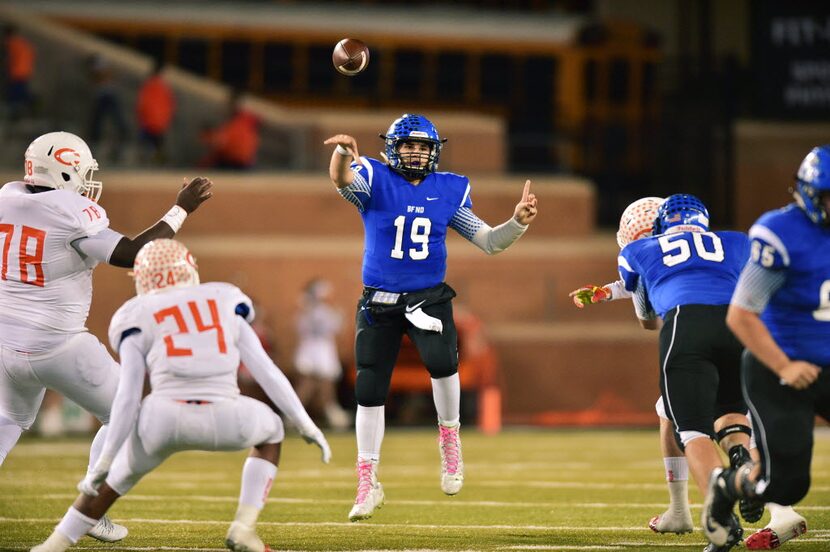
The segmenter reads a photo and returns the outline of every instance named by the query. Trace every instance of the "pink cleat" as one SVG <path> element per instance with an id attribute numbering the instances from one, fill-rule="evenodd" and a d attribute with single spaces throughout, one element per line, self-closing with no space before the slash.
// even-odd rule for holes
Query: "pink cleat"
<path id="1" fill-rule="evenodd" d="M 349 514 L 349 520 L 353 522 L 370 518 L 374 513 L 375 510 L 381 508 L 385 498 L 382 485 L 377 480 L 376 472 L 377 462 L 370 460 L 366 460 L 359 458 L 357 463 L 358 481 L 357 495 L 352 509 Z"/>
<path id="2" fill-rule="evenodd" d="M 450 427 L 444 425 L 439 423 L 439 449 L 441 457 L 441 488 L 444 493 L 448 495 L 455 495 L 460 491 L 463 485 L 464 471 L 459 433 L 460 424 Z"/>

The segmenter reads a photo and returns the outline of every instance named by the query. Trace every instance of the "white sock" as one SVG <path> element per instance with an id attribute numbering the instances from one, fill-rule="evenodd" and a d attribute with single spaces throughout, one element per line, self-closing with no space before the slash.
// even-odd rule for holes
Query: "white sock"
<path id="1" fill-rule="evenodd" d="M 381 444 L 384 436 L 385 426 L 385 406 L 371 407 L 367 407 L 358 405 L 356 415 L 355 422 L 358 451 L 358 458 L 379 462 Z"/>
<path id="2" fill-rule="evenodd" d="M 772 525 L 778 521 L 781 517 L 795 512 L 793 506 L 786 506 L 774 503 L 767 503 L 766 507 L 770 513 L 770 521 L 767 525 Z"/>
<path id="3" fill-rule="evenodd" d="M 458 372 L 450 376 L 438 379 L 431 378 L 434 403 L 436 409 L 438 420 L 442 425 L 451 427 L 457 425 L 460 419 L 460 380 Z"/>
<path id="4" fill-rule="evenodd" d="M 17 423 L 5 417 L 0 415 L 0 467 L 8 454 L 16 444 L 23 430 L 17 425 Z"/>
<path id="5" fill-rule="evenodd" d="M 664 464 L 666 476 L 666 481 L 670 482 L 673 481 L 688 481 L 688 466 L 687 459 L 683 456 L 679 457 L 664 457 Z"/>
<path id="6" fill-rule="evenodd" d="M 93 440 L 90 447 L 88 470 L 88 473 L 94 468 L 105 444 L 108 427 L 109 425 L 105 424 L 100 427 Z"/>
<path id="7" fill-rule="evenodd" d="M 98 523 L 98 520 L 88 517 L 73 507 L 70 507 L 55 529 L 56 532 L 59 532 L 69 540 L 73 544 L 77 543 L 80 538 L 87 534 L 88 531 Z"/>
<path id="8" fill-rule="evenodd" d="M 256 509 L 257 514 L 264 506 L 272 485 L 277 473 L 277 466 L 271 462 L 258 457 L 248 457 L 245 462 L 242 470 L 241 487 L 239 502 L 240 509 L 243 505 L 251 506 Z"/>
<path id="9" fill-rule="evenodd" d="M 685 457 L 665 457 L 664 462 L 666 477 L 670 498 L 670 509 L 676 512 L 684 512 L 689 509 L 688 500 L 688 464 Z"/>

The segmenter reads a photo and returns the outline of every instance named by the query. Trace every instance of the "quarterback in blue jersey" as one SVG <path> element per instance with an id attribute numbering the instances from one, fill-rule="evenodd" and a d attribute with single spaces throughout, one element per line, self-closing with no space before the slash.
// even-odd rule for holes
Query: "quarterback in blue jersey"
<path id="1" fill-rule="evenodd" d="M 743 465 L 750 459 L 748 450 L 750 431 L 740 388 L 739 370 L 742 347 L 725 325 L 726 311 L 739 275 L 749 255 L 748 236 L 738 232 L 710 232 L 708 210 L 697 197 L 685 194 L 677 194 L 668 197 L 658 208 L 653 237 L 633 241 L 622 249 L 618 261 L 620 274 L 627 290 L 633 293 L 635 309 L 643 327 L 656 330 L 658 316 L 664 320 L 660 333 L 661 393 L 665 410 L 685 450 L 689 468 L 701 492 L 705 493 L 709 475 L 714 468 L 722 465 L 717 447 L 710 438 L 715 438 L 728 451 L 732 464 Z M 763 503 L 755 503 L 745 507 L 759 518 L 763 512 Z M 726 549 L 738 542 L 740 534 Z"/>
<path id="2" fill-rule="evenodd" d="M 335 146 L 328 173 L 341 195 L 356 206 L 363 219 L 365 234 L 363 265 L 364 292 L 358 306 L 355 345 L 357 376 L 355 390 L 358 406 L 356 416 L 358 491 L 349 519 L 353 521 L 370 518 L 384 500 L 383 488 L 376 478 L 384 427 L 384 405 L 403 334 L 410 336 L 430 374 L 438 419 L 442 490 L 450 496 L 459 493 L 463 483 L 463 465 L 459 435 L 460 409 L 460 386 L 458 372 L 457 334 L 453 320 L 451 300 L 456 294 L 444 281 L 446 270 L 446 235 L 450 227 L 490 255 L 501 252 L 520 237 L 537 214 L 537 201 L 527 180 L 522 197 L 509 221 L 492 228 L 473 213 L 469 179 L 461 175 L 437 171 L 440 154 L 444 141 L 433 124 L 421 115 L 406 114 L 392 122 L 384 138 L 384 161 L 360 156 L 355 138 L 341 133 L 324 141 Z"/>
<path id="3" fill-rule="evenodd" d="M 751 257 L 741 276 L 729 309 L 727 323 L 746 348 L 742 368 L 743 389 L 757 433 L 756 438 L 761 455 L 758 465 L 713 472 L 710 481 L 710 498 L 704 506 L 703 521 L 709 542 L 720 544 L 729 528 L 727 514 L 737 498 L 749 496 L 790 506 L 801 500 L 809 491 L 815 415 L 830 421 L 830 224 L 830 144 L 812 149 L 801 164 L 796 177 L 795 203 L 762 215 L 750 229 Z M 758 538 L 770 547 L 775 548 L 782 542 L 807 530 L 802 518 L 782 532 L 772 527 Z"/>

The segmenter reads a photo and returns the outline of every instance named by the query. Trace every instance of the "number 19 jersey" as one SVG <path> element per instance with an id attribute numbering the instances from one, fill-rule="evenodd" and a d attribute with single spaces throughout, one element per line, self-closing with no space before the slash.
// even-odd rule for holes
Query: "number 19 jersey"
<path id="1" fill-rule="evenodd" d="M 709 305 L 729 305 L 739 275 L 749 256 L 749 243 L 746 234 L 730 231 L 715 232 L 684 232 L 662 235 L 638 240 L 627 245 L 620 253 L 618 260 L 619 271 L 627 290 L 635 292 L 640 284 L 644 286 L 654 311 L 662 317 L 678 305 L 698 304 Z"/>
<path id="2" fill-rule="evenodd" d="M 361 158 L 360 163 L 353 163 L 354 183 L 340 191 L 341 195 L 356 205 L 361 212 L 365 231 L 363 266 L 363 282 L 365 286 L 396 292 L 409 292 L 435 286 L 443 282 L 446 271 L 446 233 L 451 220 L 460 207 L 472 207 L 469 181 L 465 176 L 439 172 L 429 174 L 416 186 L 385 164 L 370 158 Z"/>

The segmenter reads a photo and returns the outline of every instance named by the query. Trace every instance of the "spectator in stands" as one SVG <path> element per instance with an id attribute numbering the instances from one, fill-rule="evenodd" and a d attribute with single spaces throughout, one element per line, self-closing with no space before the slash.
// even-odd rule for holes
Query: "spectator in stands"
<path id="1" fill-rule="evenodd" d="M 35 52 L 31 43 L 21 35 L 16 26 L 7 24 L 4 31 L 7 67 L 6 76 L 7 83 L 6 90 L 6 96 L 8 111 L 8 119 L 15 122 L 30 111 L 32 102 L 32 97 L 29 85 L 34 71 L 35 59 Z"/>
<path id="2" fill-rule="evenodd" d="M 136 115 L 140 133 L 139 140 L 142 158 L 157 164 L 163 164 L 166 159 L 164 148 L 164 139 L 170 127 L 176 108 L 176 100 L 172 89 L 161 75 L 163 64 L 156 59 L 151 73 L 142 85 L 138 93 L 136 109 Z"/>
<path id="3" fill-rule="evenodd" d="M 332 284 L 327 280 L 316 278 L 306 284 L 301 300 L 301 311 L 297 319 L 298 346 L 295 352 L 294 363 L 299 376 L 297 384 L 297 392 L 305 408 L 322 412 L 331 428 L 338 429 L 346 429 L 351 425 L 351 419 L 338 402 L 336 385 L 342 375 L 342 368 L 338 355 L 336 337 L 342 328 L 342 314 L 334 309 L 329 303 L 332 295 Z"/>
<path id="4" fill-rule="evenodd" d="M 88 61 L 89 76 L 94 88 L 93 103 L 89 134 L 92 148 L 100 151 L 105 149 L 105 155 L 114 162 L 120 161 L 128 131 L 120 96 L 114 80 L 112 67 L 109 61 L 99 54 L 95 54 Z"/>
<path id="5" fill-rule="evenodd" d="M 242 107 L 240 91 L 235 91 L 230 95 L 229 106 L 230 115 L 227 121 L 215 127 L 204 130 L 201 137 L 203 141 L 208 147 L 208 151 L 201 161 L 199 166 L 240 170 L 250 169 L 255 165 L 260 139 L 260 122 L 257 116 Z"/>

